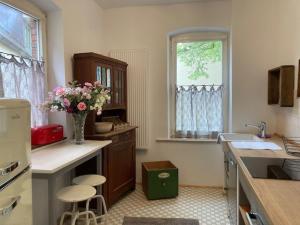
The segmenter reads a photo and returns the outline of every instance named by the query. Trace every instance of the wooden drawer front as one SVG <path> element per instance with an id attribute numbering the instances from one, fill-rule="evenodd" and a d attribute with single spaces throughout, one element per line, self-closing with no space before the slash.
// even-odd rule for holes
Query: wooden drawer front
<path id="1" fill-rule="evenodd" d="M 112 143 L 113 145 L 117 144 L 120 144 L 122 142 L 133 142 L 134 140 L 134 136 L 133 131 L 129 131 L 118 135 L 112 136 L 111 141 L 112 139 Z"/>

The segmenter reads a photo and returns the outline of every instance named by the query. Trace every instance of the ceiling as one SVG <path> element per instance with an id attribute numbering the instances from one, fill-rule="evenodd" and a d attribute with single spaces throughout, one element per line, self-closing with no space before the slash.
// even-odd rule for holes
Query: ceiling
<path id="1" fill-rule="evenodd" d="M 216 1 L 214 0 L 95 0 L 101 7 L 105 9 L 109 8 L 113 8 L 131 6 L 135 6 L 152 5 L 169 4 L 184 3 L 199 2 Z"/>

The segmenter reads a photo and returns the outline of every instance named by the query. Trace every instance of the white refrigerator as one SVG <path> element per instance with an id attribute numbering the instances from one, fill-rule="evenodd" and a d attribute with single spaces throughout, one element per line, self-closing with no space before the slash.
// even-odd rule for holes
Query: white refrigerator
<path id="1" fill-rule="evenodd" d="M 13 99 L 0 99 L 0 225 L 32 225 L 32 184 L 30 166 L 31 143 L 30 136 L 30 104 L 27 100 Z"/>

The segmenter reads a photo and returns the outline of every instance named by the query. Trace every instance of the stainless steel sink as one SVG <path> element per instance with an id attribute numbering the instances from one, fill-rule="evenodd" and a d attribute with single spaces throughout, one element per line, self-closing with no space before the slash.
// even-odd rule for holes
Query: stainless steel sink
<path id="1" fill-rule="evenodd" d="M 241 159 L 247 169 L 252 177 L 255 178 L 271 179 L 288 180 L 300 180 L 300 159 L 273 158 L 253 157 L 241 157 Z"/>

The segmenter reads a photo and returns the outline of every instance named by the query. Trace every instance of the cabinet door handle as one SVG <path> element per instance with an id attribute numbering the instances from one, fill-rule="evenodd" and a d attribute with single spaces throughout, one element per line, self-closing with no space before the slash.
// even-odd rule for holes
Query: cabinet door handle
<path id="1" fill-rule="evenodd" d="M 20 163 L 21 162 L 16 161 L 14 162 L 8 163 L 10 164 L 2 168 L 0 168 L 0 176 L 4 176 L 12 172 L 17 168 L 19 167 Z"/>
<path id="2" fill-rule="evenodd" d="M 21 198 L 21 196 L 17 196 L 17 197 L 12 198 L 10 203 L 6 206 L 2 207 L 0 205 L 0 216 L 5 216 L 10 214 L 18 204 Z"/>

